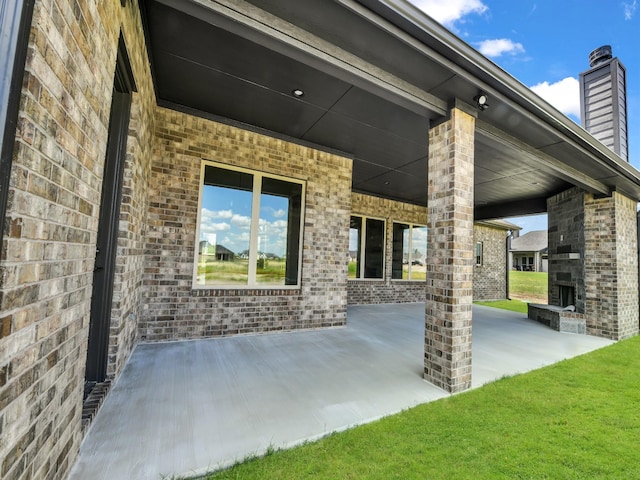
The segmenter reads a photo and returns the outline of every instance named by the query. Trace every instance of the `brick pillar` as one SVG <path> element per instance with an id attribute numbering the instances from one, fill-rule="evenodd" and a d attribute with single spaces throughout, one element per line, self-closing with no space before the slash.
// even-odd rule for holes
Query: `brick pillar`
<path id="1" fill-rule="evenodd" d="M 636 202 L 614 191 L 611 197 L 597 198 L 590 194 L 585 194 L 584 207 L 584 234 L 585 242 L 584 255 L 586 294 L 587 333 L 616 340 L 627 338 L 638 334 L 638 284 L 637 229 Z"/>
<path id="2" fill-rule="evenodd" d="M 473 216 L 474 176 L 474 138 L 475 116 L 455 107 L 450 110 L 449 118 L 429 130 L 428 189 L 428 232 L 425 347 L 424 376 L 426 380 L 443 389 L 453 393 L 471 388 L 472 364 L 472 311 L 474 248 Z"/>

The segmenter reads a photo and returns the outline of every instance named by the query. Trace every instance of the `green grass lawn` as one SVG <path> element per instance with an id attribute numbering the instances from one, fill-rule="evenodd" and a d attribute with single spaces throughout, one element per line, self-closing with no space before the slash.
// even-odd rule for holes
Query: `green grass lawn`
<path id="1" fill-rule="evenodd" d="M 548 273 L 544 272 L 535 272 L 509 271 L 509 291 L 511 295 L 527 298 L 530 297 L 542 297 L 546 298 L 548 294 Z"/>
<path id="2" fill-rule="evenodd" d="M 476 304 L 509 310 L 527 314 L 527 305 L 529 302 L 540 303 L 547 303 L 548 281 L 548 274 L 544 272 L 533 272 L 509 271 L 509 286 L 510 296 L 517 297 L 510 300 L 505 300 L 482 302 L 475 302 Z M 525 299 L 524 301 L 519 299 Z"/>
<path id="3" fill-rule="evenodd" d="M 291 450 L 274 452 L 263 458 L 255 459 L 210 476 L 209 479 L 525 479 L 625 479 L 640 478 L 640 456 L 637 451 L 640 440 L 640 336 L 588 354 L 529 373 L 497 381 L 478 389 L 420 406 L 366 425 L 336 434 Z"/>
<path id="4" fill-rule="evenodd" d="M 504 310 L 510 310 L 514 312 L 527 313 L 527 303 L 546 303 L 548 284 L 547 285 L 548 274 L 543 272 L 519 272 L 514 270 L 509 273 L 509 293 L 514 297 L 518 297 L 510 300 L 500 300 L 489 302 L 474 302 L 479 305 L 484 305 L 488 307 L 501 308 Z M 525 299 L 524 301 L 519 299 Z"/>
<path id="5" fill-rule="evenodd" d="M 198 264 L 197 276 L 203 278 L 203 281 L 210 285 L 223 284 L 246 284 L 248 280 L 249 263 L 248 259 L 236 258 L 232 260 L 217 260 L 212 256 L 208 256 L 204 260 L 200 260 Z M 263 283 L 284 284 L 286 264 L 286 261 L 281 259 L 258 259 L 256 273 L 256 283 Z"/>
<path id="6" fill-rule="evenodd" d="M 515 299 L 510 300 L 488 301 L 479 301 L 474 303 L 481 305 L 497 308 L 513 311 L 521 313 L 527 314 L 528 310 L 528 303 Z"/>

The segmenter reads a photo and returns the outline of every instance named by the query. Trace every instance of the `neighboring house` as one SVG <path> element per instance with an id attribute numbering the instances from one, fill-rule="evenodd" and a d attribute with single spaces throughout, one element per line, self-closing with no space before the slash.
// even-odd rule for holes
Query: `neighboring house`
<path id="1" fill-rule="evenodd" d="M 230 261 L 234 260 L 235 256 L 234 252 L 221 245 L 214 245 L 205 240 L 201 240 L 199 244 L 199 254 L 208 257 L 215 256 L 215 260 L 220 261 Z"/>
<path id="2" fill-rule="evenodd" d="M 577 313 L 585 316 L 588 333 L 618 339 L 638 334 L 637 203 L 640 199 L 640 172 L 487 58 L 405 0 L 319 1 L 315 0 L 223 1 L 181 0 L 0 0 L 0 155 L 0 223 L 2 230 L 0 269 L 0 477 L 65 479 L 77 456 L 87 424 L 83 424 L 84 393 L 96 384 L 103 393 L 119 378 L 135 346 L 142 343 L 346 326 L 349 302 L 425 302 L 424 350 L 418 356 L 426 380 L 451 393 L 472 388 L 473 298 L 501 296 L 505 274 L 507 229 L 480 222 L 547 211 L 549 221 L 549 300 L 556 304 L 573 297 Z M 201 240 L 216 234 L 244 261 L 220 262 L 213 276 L 198 261 Z M 269 253 L 277 256 L 270 269 L 256 267 Z M 347 252 L 357 250 L 354 268 L 346 263 Z M 618 280 L 614 289 L 600 283 L 604 277 Z"/>
<path id="3" fill-rule="evenodd" d="M 235 256 L 234 252 L 233 252 L 227 248 L 221 245 L 217 244 L 215 247 L 215 254 L 216 260 L 221 261 L 233 261 L 235 257 Z"/>
<path id="4" fill-rule="evenodd" d="M 511 240 L 510 257 L 510 265 L 513 270 L 523 271 L 548 272 L 548 230 L 530 231 L 529 232 Z"/>

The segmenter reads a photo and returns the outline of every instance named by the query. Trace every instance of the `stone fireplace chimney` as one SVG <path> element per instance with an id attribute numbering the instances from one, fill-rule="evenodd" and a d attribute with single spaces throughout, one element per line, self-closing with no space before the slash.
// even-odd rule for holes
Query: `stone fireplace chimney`
<path id="1" fill-rule="evenodd" d="M 606 45 L 593 50 L 589 55 L 590 69 L 579 74 L 581 111 L 581 124 L 586 130 L 625 160 L 628 161 L 627 109 L 626 90 L 626 69 L 618 59 L 613 57 L 611 46 Z"/>

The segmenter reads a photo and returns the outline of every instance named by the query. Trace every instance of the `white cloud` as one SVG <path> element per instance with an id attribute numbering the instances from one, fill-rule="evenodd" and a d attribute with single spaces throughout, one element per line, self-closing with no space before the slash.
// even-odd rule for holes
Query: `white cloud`
<path id="1" fill-rule="evenodd" d="M 466 15 L 473 13 L 478 14 L 484 13 L 489 8 L 479 0 L 411 0 L 413 4 L 440 23 L 446 26 L 451 27 L 457 21 Z"/>
<path id="2" fill-rule="evenodd" d="M 499 57 L 504 54 L 514 55 L 526 52 L 522 44 L 514 42 L 511 40 L 502 38 L 504 39 L 496 39 L 486 40 L 479 43 L 479 50 L 482 54 L 492 58 Z"/>
<path id="3" fill-rule="evenodd" d="M 259 221 L 259 225 L 262 230 L 267 231 L 285 228 L 286 229 L 289 223 L 285 220 L 280 220 L 270 221 L 266 219 L 261 218 Z"/>
<path id="4" fill-rule="evenodd" d="M 278 209 L 273 212 L 273 216 L 277 218 L 279 218 L 283 217 L 287 215 L 287 211 L 286 211 L 283 209 Z"/>
<path id="5" fill-rule="evenodd" d="M 204 224 L 208 224 L 215 223 L 214 220 L 221 219 L 229 219 L 232 217 L 232 213 L 230 210 L 226 211 L 214 211 L 203 207 L 201 211 L 201 222 Z"/>
<path id="6" fill-rule="evenodd" d="M 222 223 L 210 223 L 202 224 L 202 230 L 206 232 L 218 232 L 228 230 L 231 228 L 229 224 L 224 222 L 220 222 Z"/>
<path id="7" fill-rule="evenodd" d="M 206 240 L 213 244 L 217 241 L 216 239 L 218 232 L 229 231 L 232 227 L 227 223 L 223 222 L 217 223 L 210 220 L 205 221 L 203 220 L 200 227 L 200 240 Z"/>
<path id="8" fill-rule="evenodd" d="M 625 1 L 623 5 L 624 5 L 625 20 L 631 20 L 633 17 L 637 8 L 637 0 L 632 1 L 634 2 Z"/>
<path id="9" fill-rule="evenodd" d="M 251 223 L 251 217 L 235 214 L 231 217 L 231 223 L 235 226 L 242 228 L 245 227 L 249 227 Z"/>
<path id="10" fill-rule="evenodd" d="M 556 108 L 566 115 L 573 115 L 578 118 L 580 117 L 579 83 L 577 79 L 572 77 L 568 77 L 555 83 L 543 82 L 531 87 L 532 90 Z"/>
<path id="11" fill-rule="evenodd" d="M 201 213 L 202 218 L 213 219 L 222 219 L 220 218 L 226 219 L 231 218 L 233 214 L 232 214 L 231 210 L 214 211 L 207 208 L 203 206 Z"/>

